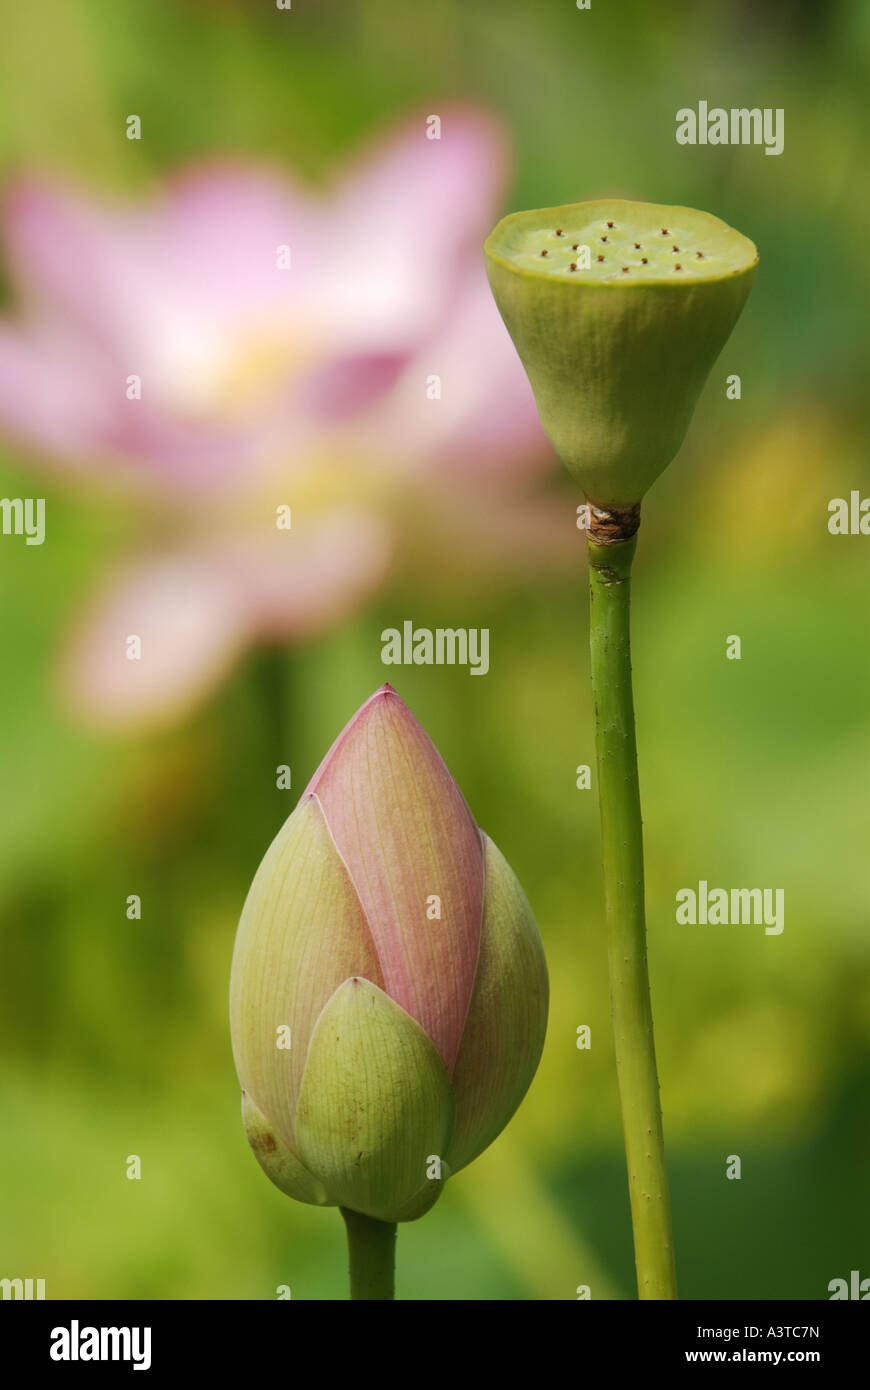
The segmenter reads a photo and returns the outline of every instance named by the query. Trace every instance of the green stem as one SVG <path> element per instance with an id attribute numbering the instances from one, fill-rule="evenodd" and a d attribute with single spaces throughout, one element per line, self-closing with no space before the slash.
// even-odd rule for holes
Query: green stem
<path id="1" fill-rule="evenodd" d="M 646 951 L 642 830 L 630 658 L 630 574 L 637 536 L 627 540 L 602 545 L 589 540 L 590 584 L 590 639 L 612 1016 L 629 1185 L 639 1299 L 661 1300 L 677 1298 L 672 1233 Z"/>
<path id="2" fill-rule="evenodd" d="M 395 1248 L 397 1229 L 395 1224 L 377 1220 L 341 1207 L 341 1213 L 346 1225 L 348 1238 L 351 1300 L 394 1300 L 394 1289 Z"/>
<path id="3" fill-rule="evenodd" d="M 267 770 L 274 794 L 261 798 L 267 818 L 266 825 L 271 835 L 288 814 L 295 798 L 294 792 L 276 786 L 277 768 L 285 765 L 291 767 L 291 776 L 295 771 L 293 755 L 295 751 L 296 717 L 297 712 L 294 703 L 293 654 L 278 647 L 267 647 L 260 652 L 254 670 L 258 703 L 259 724 L 258 739 L 265 754 Z"/>
<path id="4" fill-rule="evenodd" d="M 256 675 L 263 718 L 263 729 L 269 757 L 278 762 L 290 762 L 290 734 L 292 725 L 290 668 L 292 655 L 280 647 L 267 647 L 260 651 L 256 665 Z"/>

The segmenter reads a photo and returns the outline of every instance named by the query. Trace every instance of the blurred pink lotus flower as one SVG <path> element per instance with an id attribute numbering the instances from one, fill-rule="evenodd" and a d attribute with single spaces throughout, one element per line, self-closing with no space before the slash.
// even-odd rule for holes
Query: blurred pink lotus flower
<path id="1" fill-rule="evenodd" d="M 458 108 L 442 115 L 442 139 L 428 139 L 422 118 L 389 135 L 318 195 L 293 184 L 282 174 L 239 165 L 197 166 L 170 182 L 163 196 L 143 205 L 107 205 L 44 182 L 25 180 L 11 190 L 4 213 L 7 265 L 23 306 L 17 322 L 0 322 L 0 428 L 23 449 L 80 483 L 118 493 L 143 516 L 148 545 L 102 584 L 71 635 L 63 663 L 64 692 L 80 712 L 104 726 L 168 722 L 186 713 L 218 684 L 248 645 L 294 641 L 341 619 L 380 585 L 393 558 L 396 502 L 465 496 L 479 517 L 484 540 L 494 500 L 478 501 L 488 484 L 524 486 L 548 458 L 528 383 L 488 292 L 479 245 L 496 212 L 505 166 L 504 138 L 483 113 Z M 539 528 L 551 539 L 550 521 L 531 506 L 523 520 L 527 537 Z M 127 660 L 127 638 L 141 639 L 141 660 Z M 291 529 L 278 527 L 279 508 L 290 508 Z"/>

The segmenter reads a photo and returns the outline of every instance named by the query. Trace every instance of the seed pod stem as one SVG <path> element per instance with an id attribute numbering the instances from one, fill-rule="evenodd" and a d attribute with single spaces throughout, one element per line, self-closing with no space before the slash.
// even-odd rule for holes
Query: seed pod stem
<path id="1" fill-rule="evenodd" d="M 612 1016 L 629 1185 L 639 1299 L 668 1300 L 677 1298 L 673 1241 L 647 963 L 642 830 L 630 655 L 630 576 L 637 535 L 624 540 L 588 541 L 590 585 L 590 643 Z"/>
<path id="2" fill-rule="evenodd" d="M 396 1224 L 377 1220 L 342 1207 L 341 1213 L 346 1225 L 348 1240 L 351 1300 L 394 1300 L 394 1287 L 395 1251 L 397 1232 Z"/>

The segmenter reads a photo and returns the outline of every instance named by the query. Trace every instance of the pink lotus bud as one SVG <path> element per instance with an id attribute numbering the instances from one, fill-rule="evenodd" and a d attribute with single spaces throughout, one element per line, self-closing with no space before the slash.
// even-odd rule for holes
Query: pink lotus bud
<path id="1" fill-rule="evenodd" d="M 249 1140 L 264 1170 L 282 1190 L 302 1201 L 343 1206 L 384 1221 L 412 1220 L 433 1205 L 448 1175 L 471 1161 L 497 1136 L 520 1103 L 539 1063 L 546 1026 L 548 986 L 542 946 L 527 900 L 507 863 L 475 822 L 436 748 L 388 684 L 364 704 L 333 745 L 260 865 L 246 901 L 236 939 L 231 981 L 231 1030 Z"/>

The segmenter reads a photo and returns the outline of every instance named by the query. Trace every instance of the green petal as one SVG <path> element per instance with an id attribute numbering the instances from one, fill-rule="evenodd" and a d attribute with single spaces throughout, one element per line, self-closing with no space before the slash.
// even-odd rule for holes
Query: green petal
<path id="1" fill-rule="evenodd" d="M 453 1077 L 456 1117 L 453 1137 L 447 1156 L 451 1169 L 456 1172 L 480 1154 L 504 1128 L 523 1098 L 538 1066 L 545 1038 L 549 990 L 543 947 L 530 907 L 516 876 L 491 840 L 483 834 L 486 873 L 481 948 L 472 1000 Z"/>
<path id="2" fill-rule="evenodd" d="M 453 1123 L 453 1103 L 449 1079 L 441 1058 L 424 1030 L 376 985 L 357 977 L 341 985 L 326 1005 L 312 1033 L 297 1109 L 297 1147 L 300 1158 L 322 1183 L 333 1202 L 378 1219 L 391 1221 L 416 1219 L 443 1185 L 444 1170 L 440 1182 L 426 1178 L 434 1159 L 444 1159 Z"/>
<path id="3" fill-rule="evenodd" d="M 428 1178 L 410 1201 L 398 1208 L 391 1219 L 397 1222 L 408 1222 L 415 1221 L 427 1213 L 438 1199 L 453 1170 L 440 1157 L 439 1176 Z"/>
<path id="4" fill-rule="evenodd" d="M 295 1106 L 311 1033 L 325 1003 L 343 980 L 356 973 L 381 983 L 380 969 L 361 904 L 315 797 L 304 798 L 276 836 L 257 871 L 242 912 L 233 955 L 230 1008 L 233 1049 L 240 1083 L 287 1146 L 293 1150 Z M 289 1028 L 289 1048 L 278 1046 L 278 1028 Z"/>
<path id="5" fill-rule="evenodd" d="M 242 1111 L 243 1121 L 250 1146 L 261 1167 L 273 1183 L 285 1194 L 301 1202 L 318 1205 L 331 1205 L 330 1198 L 324 1187 L 308 1171 L 293 1152 L 269 1126 L 262 1114 L 248 1095 L 243 1092 Z"/>

